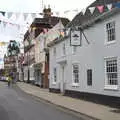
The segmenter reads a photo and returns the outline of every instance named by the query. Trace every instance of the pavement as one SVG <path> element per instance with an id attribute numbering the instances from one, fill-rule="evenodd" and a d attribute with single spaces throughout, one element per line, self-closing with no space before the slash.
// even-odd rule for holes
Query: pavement
<path id="1" fill-rule="evenodd" d="M 39 99 L 38 98 L 31 95 L 29 95 L 24 92 L 19 88 L 15 85 L 14 84 L 9 87 L 8 87 L 7 83 L 3 82 L 0 82 L 0 120 L 86 120 L 81 117 L 77 116 L 73 114 L 72 114 L 66 110 L 67 111 L 63 110 L 65 109 L 61 110 L 60 107 L 55 107 L 57 106 Z M 89 120 L 88 118 L 87 120 Z"/>
<path id="2" fill-rule="evenodd" d="M 18 87 L 26 93 L 37 97 L 41 99 L 51 103 L 58 106 L 62 107 L 80 114 L 88 116 L 92 119 L 105 120 L 120 120 L 120 109 L 114 108 L 107 106 L 99 104 L 93 103 L 91 102 L 78 99 L 69 97 L 68 96 L 64 96 L 61 94 L 53 93 L 49 92 L 49 90 L 48 89 L 44 89 L 33 85 L 22 82 L 18 82 L 17 85 Z"/>

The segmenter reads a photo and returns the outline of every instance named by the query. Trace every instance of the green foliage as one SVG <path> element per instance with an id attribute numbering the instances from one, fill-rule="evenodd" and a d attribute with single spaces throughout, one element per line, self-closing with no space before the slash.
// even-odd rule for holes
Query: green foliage
<path id="1" fill-rule="evenodd" d="M 20 51 L 20 46 L 15 40 L 11 40 L 8 46 L 7 50 L 8 56 L 11 56 L 18 55 L 18 54 Z"/>

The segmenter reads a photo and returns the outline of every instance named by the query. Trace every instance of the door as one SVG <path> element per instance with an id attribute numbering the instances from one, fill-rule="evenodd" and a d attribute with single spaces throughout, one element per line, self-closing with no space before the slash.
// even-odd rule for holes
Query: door
<path id="1" fill-rule="evenodd" d="M 61 93 L 64 93 L 65 91 L 65 66 L 63 65 L 61 65 L 61 75 L 60 88 Z"/>

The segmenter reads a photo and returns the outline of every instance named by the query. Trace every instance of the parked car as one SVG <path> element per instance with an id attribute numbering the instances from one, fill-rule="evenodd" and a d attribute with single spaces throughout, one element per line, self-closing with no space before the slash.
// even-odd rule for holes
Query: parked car
<path id="1" fill-rule="evenodd" d="M 8 79 L 8 77 L 2 76 L 0 76 L 0 81 L 2 81 L 6 82 Z"/>

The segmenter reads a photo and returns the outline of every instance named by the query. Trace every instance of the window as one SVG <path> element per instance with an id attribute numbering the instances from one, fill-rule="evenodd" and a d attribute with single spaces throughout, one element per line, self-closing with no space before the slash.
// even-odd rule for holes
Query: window
<path id="1" fill-rule="evenodd" d="M 115 40 L 115 22 L 109 22 L 111 23 L 107 23 L 106 26 L 107 38 L 107 42 L 110 42 Z"/>
<path id="2" fill-rule="evenodd" d="M 74 64 L 73 67 L 72 71 L 73 75 L 73 82 L 75 83 L 79 83 L 79 68 L 78 64 Z"/>
<path id="3" fill-rule="evenodd" d="M 110 86 L 114 85 L 112 86 L 117 86 L 118 84 L 118 79 L 117 66 L 117 58 L 115 57 L 111 58 L 109 58 L 105 59 L 105 68 L 106 80 L 105 84 Z"/>
<path id="4" fill-rule="evenodd" d="M 66 53 L 65 46 L 65 42 L 63 45 L 63 55 L 67 54 Z"/>
<path id="5" fill-rule="evenodd" d="M 87 72 L 87 85 L 91 86 L 92 84 L 92 69 L 88 69 Z"/>
<path id="6" fill-rule="evenodd" d="M 58 81 L 57 80 L 57 71 L 55 67 L 54 69 L 54 82 Z"/>
<path id="7" fill-rule="evenodd" d="M 56 56 L 56 46 L 55 48 L 54 46 L 53 51 L 54 56 Z"/>

